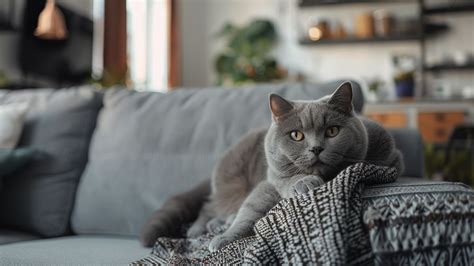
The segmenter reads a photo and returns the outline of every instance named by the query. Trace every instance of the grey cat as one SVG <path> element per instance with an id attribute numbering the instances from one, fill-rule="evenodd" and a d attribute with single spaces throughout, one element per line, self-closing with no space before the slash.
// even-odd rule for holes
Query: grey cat
<path id="1" fill-rule="evenodd" d="M 152 245 L 158 236 L 177 236 L 181 224 L 194 221 L 187 233 L 187 237 L 195 237 L 205 233 L 207 222 L 213 218 L 230 221 L 231 225 L 224 233 L 215 237 L 208 246 L 212 252 L 231 242 L 253 234 L 254 223 L 266 214 L 279 200 L 302 194 L 334 178 L 341 170 L 354 163 L 363 161 L 385 166 L 395 167 L 400 175 L 403 170 L 403 160 L 401 154 L 395 147 L 393 139 L 385 129 L 376 123 L 355 115 L 352 104 L 352 88 L 349 82 L 345 82 L 333 94 L 314 101 L 289 101 L 275 94 L 270 95 L 269 101 L 272 114 L 272 122 L 269 128 L 255 131 L 248 134 L 226 152 L 214 170 L 211 180 L 201 184 L 193 190 L 177 195 L 166 202 L 163 207 L 154 213 L 141 234 L 141 241 L 146 246 Z"/>

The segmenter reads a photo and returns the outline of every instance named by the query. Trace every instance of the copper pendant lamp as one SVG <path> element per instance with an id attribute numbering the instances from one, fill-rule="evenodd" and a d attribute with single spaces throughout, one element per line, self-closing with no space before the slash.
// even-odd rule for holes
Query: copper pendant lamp
<path id="1" fill-rule="evenodd" d="M 60 9 L 56 5 L 55 0 L 47 0 L 44 8 L 40 14 L 38 18 L 38 24 L 34 34 L 36 37 L 47 40 L 63 40 L 67 38 L 68 34 L 65 23 L 64 16 Z"/>

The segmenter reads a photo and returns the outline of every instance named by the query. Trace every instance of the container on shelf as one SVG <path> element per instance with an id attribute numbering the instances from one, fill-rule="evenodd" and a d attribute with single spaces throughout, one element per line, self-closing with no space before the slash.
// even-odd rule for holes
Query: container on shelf
<path id="1" fill-rule="evenodd" d="M 375 30 L 376 34 L 379 36 L 383 36 L 385 37 L 393 35 L 394 22 L 394 18 L 392 14 L 391 14 L 385 10 L 378 10 L 374 12 Z"/>
<path id="2" fill-rule="evenodd" d="M 410 77 L 405 79 L 399 80 L 395 80 L 395 88 L 397 97 L 402 98 L 404 98 L 413 97 L 414 95 L 415 82 L 413 77 Z"/>
<path id="3" fill-rule="evenodd" d="M 356 37 L 361 38 L 371 38 L 375 36 L 374 19 L 372 13 L 368 12 L 367 13 L 363 13 L 356 16 L 355 27 L 355 33 Z"/>
<path id="4" fill-rule="evenodd" d="M 313 25 L 309 27 L 307 34 L 308 34 L 308 38 L 312 41 L 317 41 L 321 39 L 326 39 L 330 38 L 331 32 L 330 34 L 330 29 L 328 21 L 324 19 L 320 19 L 315 23 L 313 23 Z"/>

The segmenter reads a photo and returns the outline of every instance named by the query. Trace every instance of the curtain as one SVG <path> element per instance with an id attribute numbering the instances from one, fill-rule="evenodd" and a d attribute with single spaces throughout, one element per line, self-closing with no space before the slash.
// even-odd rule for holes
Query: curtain
<path id="1" fill-rule="evenodd" d="M 168 13 L 170 14 L 169 21 L 169 58 L 168 62 L 169 66 L 168 85 L 171 90 L 176 88 L 181 85 L 181 59 L 180 30 L 179 16 L 178 7 L 178 0 L 168 0 Z"/>
<path id="2" fill-rule="evenodd" d="M 108 85 L 119 84 L 125 84 L 127 77 L 127 23 L 126 0 L 105 0 L 104 5 L 104 34 L 103 57 L 103 74 L 104 84 Z"/>
<path id="3" fill-rule="evenodd" d="M 175 88 L 180 85 L 180 51 L 178 25 L 177 0 L 134 0 L 127 2 L 128 30 L 130 80 L 134 88 L 141 90 L 166 91 Z"/>

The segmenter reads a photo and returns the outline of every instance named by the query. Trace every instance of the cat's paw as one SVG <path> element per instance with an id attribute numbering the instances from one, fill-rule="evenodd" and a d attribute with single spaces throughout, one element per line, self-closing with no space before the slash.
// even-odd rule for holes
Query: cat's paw
<path id="1" fill-rule="evenodd" d="M 309 175 L 302 178 L 295 183 L 292 188 L 294 196 L 295 196 L 307 193 L 317 187 L 323 184 L 324 184 L 324 180 L 321 177 L 313 175 Z"/>
<path id="2" fill-rule="evenodd" d="M 223 247 L 232 242 L 235 239 L 230 238 L 224 234 L 222 234 L 214 237 L 211 241 L 209 245 L 209 251 L 213 252 L 218 250 Z"/>
<path id="3" fill-rule="evenodd" d="M 187 238 L 196 238 L 206 233 L 206 227 L 199 224 L 194 224 L 186 231 Z"/>

